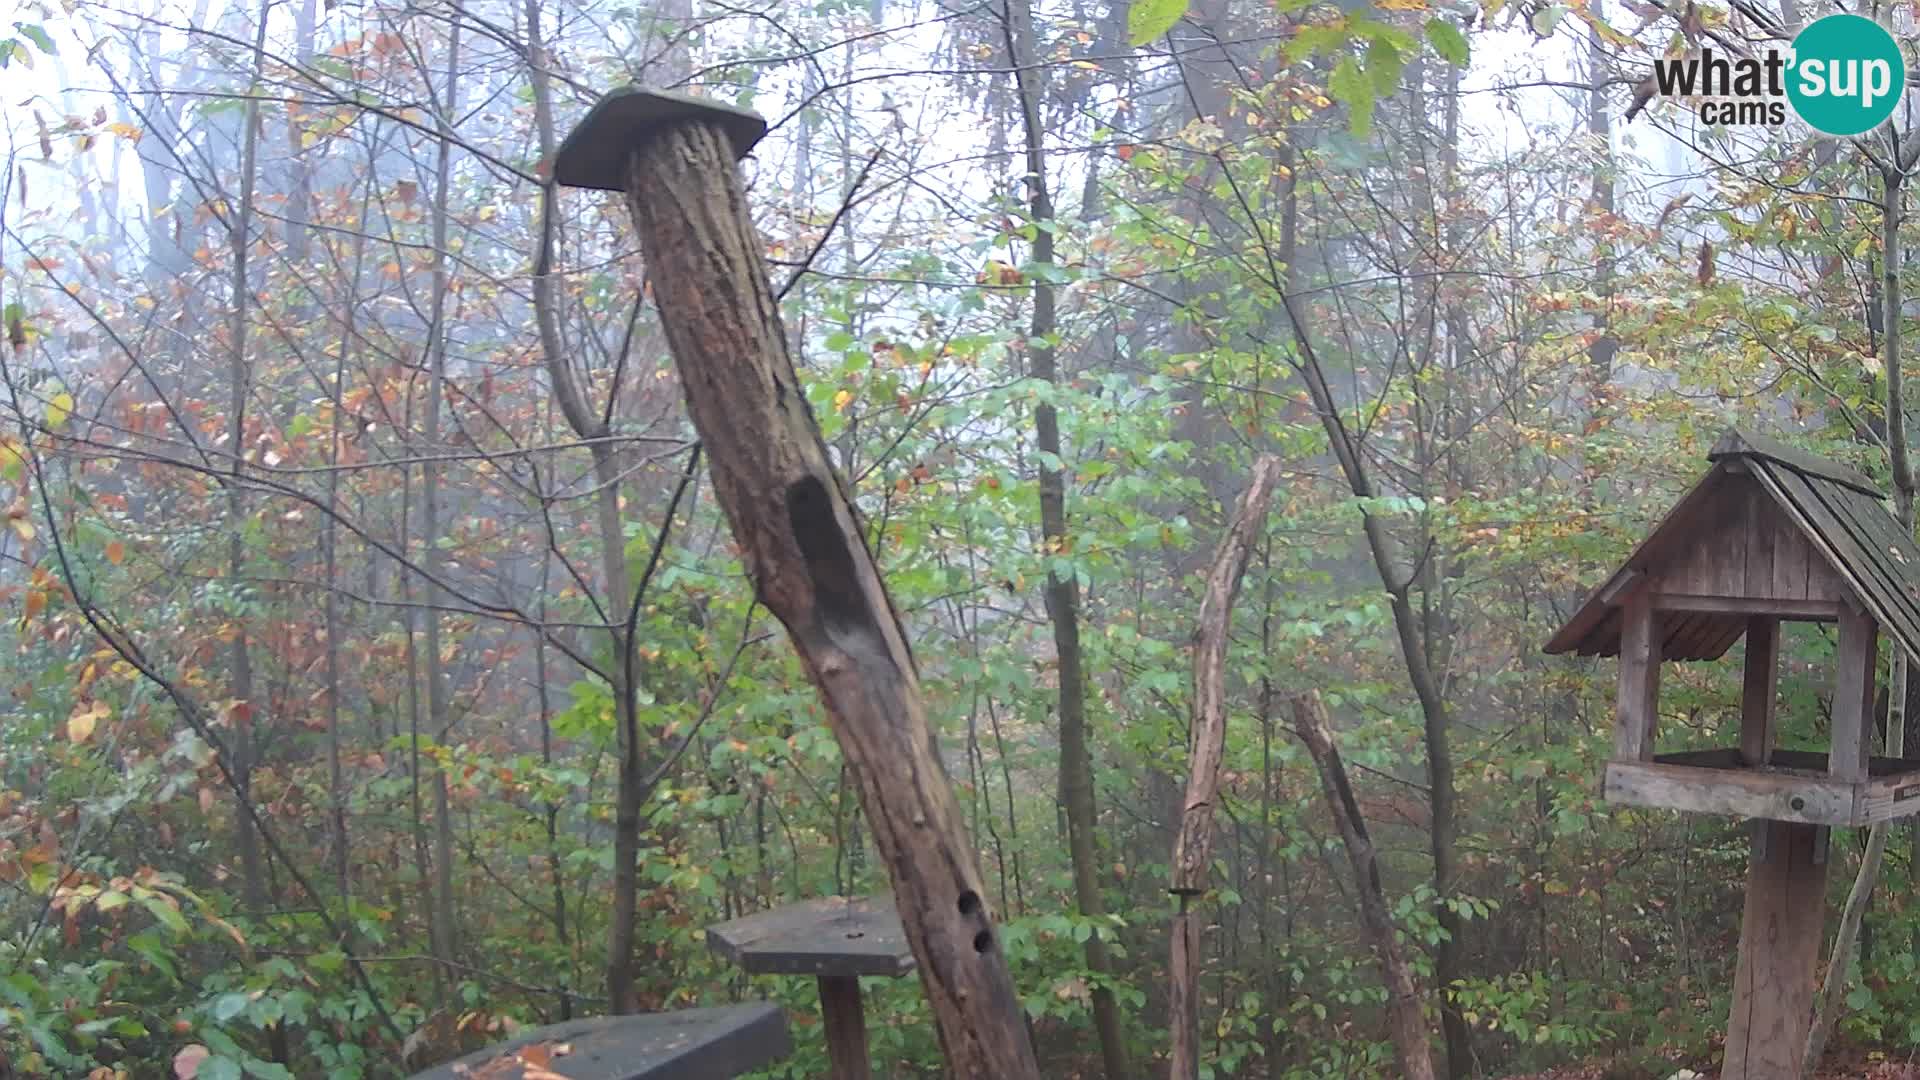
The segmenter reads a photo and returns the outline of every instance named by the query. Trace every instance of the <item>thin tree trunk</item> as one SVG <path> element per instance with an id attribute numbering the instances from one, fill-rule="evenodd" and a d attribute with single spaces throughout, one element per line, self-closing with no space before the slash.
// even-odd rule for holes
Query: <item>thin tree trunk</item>
<path id="1" fill-rule="evenodd" d="M 1900 170 L 1896 167 L 1883 168 L 1882 231 L 1882 360 L 1886 382 L 1887 440 L 1895 490 L 1896 512 L 1904 528 L 1911 534 L 1914 523 L 1914 478 L 1906 441 L 1901 350 L 1903 307 L 1900 230 L 1903 220 L 1904 175 Z M 1867 844 L 1837 927 L 1829 962 L 1803 1058 L 1803 1071 L 1810 1076 L 1819 1064 L 1844 1005 L 1854 950 L 1878 875 L 1887 840 L 1888 822 L 1871 826 Z M 1888 757 L 1903 757 L 1905 737 L 1905 701 L 1909 675 L 1906 655 L 1897 643 L 1890 650 L 1892 660 L 1884 750 Z"/>
<path id="2" fill-rule="evenodd" d="M 244 527 L 247 513 L 245 500 L 246 414 L 252 379 L 248 343 L 251 291 L 248 262 L 255 197 L 260 114 L 258 93 L 262 75 L 269 3 L 263 0 L 257 15 L 250 81 L 241 137 L 240 190 L 229 233 L 232 262 L 231 289 L 228 444 L 233 479 L 228 488 L 229 581 L 236 592 L 244 589 L 245 573 Z M 231 648 L 231 690 L 236 706 L 232 713 L 236 792 L 235 823 L 242 868 L 243 901 L 251 918 L 264 920 L 271 903 L 267 871 L 251 800 L 251 782 L 257 762 L 256 722 L 265 717 L 254 701 L 256 689 L 245 617 L 236 617 Z M 283 1064 L 290 1060 L 285 1024 L 277 1024 L 268 1029 L 270 1058 Z"/>
<path id="3" fill-rule="evenodd" d="M 618 765 L 615 816 L 613 887 L 606 966 L 608 995 L 615 1014 L 637 1011 L 633 949 L 636 942 L 643 787 L 648 773 L 641 743 L 635 689 L 631 616 L 638 610 L 625 557 L 624 526 L 619 502 L 620 470 L 616 454 L 605 438 L 609 427 L 590 407 L 564 355 L 551 271 L 557 223 L 551 182 L 542 195 L 542 236 L 533 285 L 533 298 L 542 345 L 555 399 L 574 434 L 590 443 L 596 489 L 595 509 L 606 597 L 603 613 L 614 658 L 608 667 L 615 712 Z M 541 32 L 539 0 L 526 0 L 530 80 L 535 108 L 536 135 L 543 158 L 551 161 L 555 140 L 547 53 Z M 620 387 L 609 387 L 609 417 Z"/>
<path id="4" fill-rule="evenodd" d="M 324 600 L 324 621 L 326 637 L 327 750 L 330 838 L 330 860 L 341 903 L 346 905 L 351 895 L 350 855 L 346 790 L 342 760 L 340 642 L 342 634 L 338 592 L 338 534 L 341 444 L 346 412 L 343 402 L 345 378 L 356 340 L 356 314 L 366 247 L 366 204 L 364 200 L 353 244 L 352 271 L 330 391 L 332 418 L 328 448 L 327 521 L 323 539 L 326 585 Z"/>
<path id="5" fill-rule="evenodd" d="M 1389 598 L 1396 634 L 1409 682 L 1421 709 L 1430 794 L 1429 848 L 1433 861 L 1434 914 L 1442 935 L 1433 952 L 1450 1076 L 1457 1080 L 1471 1072 L 1471 1048 L 1468 1030 L 1449 992 L 1460 975 L 1461 921 L 1451 906 L 1454 878 L 1456 811 L 1450 739 L 1451 715 L 1424 648 L 1421 620 L 1412 607 L 1411 594 L 1418 575 L 1408 571 L 1385 521 L 1365 507 L 1376 492 L 1359 443 L 1346 426 L 1321 363 L 1305 307 L 1275 264 L 1269 263 L 1269 285 L 1278 293 L 1300 356 L 1294 363 L 1327 435 L 1331 450 L 1354 497 L 1359 501 L 1363 532 L 1378 576 Z M 1291 267 L 1298 208 L 1296 179 L 1290 179 L 1283 206 L 1280 261 Z"/>
<path id="6" fill-rule="evenodd" d="M 1096 862 L 1096 811 L 1085 699 L 1085 678 L 1078 620 L 1078 585 L 1074 574 L 1056 572 L 1052 559 L 1070 557 L 1073 549 L 1067 521 L 1058 416 L 1050 399 L 1035 407 L 1036 446 L 1039 453 L 1039 500 L 1044 552 L 1050 561 L 1044 599 L 1053 629 L 1057 665 L 1061 793 L 1065 811 L 1076 902 L 1082 917 L 1099 922 L 1105 911 Z M 1016 73 L 1024 131 L 1029 213 L 1035 225 L 1031 262 L 1043 267 L 1053 264 L 1055 217 L 1047 178 L 1041 103 L 1046 97 L 1042 80 L 1049 69 L 1038 62 L 1031 0 L 1006 0 L 1003 25 Z M 1030 375 L 1049 384 L 1058 383 L 1057 358 L 1051 340 L 1056 331 L 1055 291 L 1047 271 L 1035 272 L 1032 286 L 1034 309 L 1027 342 Z M 1090 997 L 1107 1080 L 1127 1080 L 1130 1073 L 1117 1003 L 1109 987 L 1096 984 Z M 1087 969 L 1099 980 L 1110 975 L 1112 967 L 1102 926 L 1084 944 Z"/>
<path id="7" fill-rule="evenodd" d="M 1171 1080 L 1197 1080 L 1199 1073 L 1198 1026 L 1198 932 L 1188 903 L 1206 892 L 1212 859 L 1213 826 L 1226 733 L 1226 654 L 1231 632 L 1232 609 L 1255 542 L 1261 534 L 1272 492 L 1281 471 L 1280 459 L 1264 455 L 1255 463 L 1250 481 L 1212 562 L 1194 636 L 1190 769 L 1180 830 L 1173 852 L 1171 890 L 1179 899 L 1171 930 L 1170 978 Z"/>
<path id="8" fill-rule="evenodd" d="M 450 186 L 453 143 L 452 118 L 457 107 L 462 21 L 455 16 L 450 27 L 445 86 L 436 121 L 438 135 L 432 227 L 434 251 L 431 274 L 432 294 L 427 346 L 429 366 L 423 433 L 428 461 L 423 465 L 421 542 L 428 575 L 423 639 L 428 720 L 435 743 L 443 743 L 450 733 L 450 705 L 441 647 L 440 591 L 435 582 L 445 579 L 445 558 L 440 546 L 440 464 L 430 458 L 440 451 L 441 412 L 445 395 L 447 340 L 446 313 Z M 434 820 L 433 843 L 433 900 L 432 937 L 435 957 L 452 981 L 457 942 L 453 871 L 452 816 L 446 771 L 437 758 L 433 773 Z"/>
<path id="9" fill-rule="evenodd" d="M 1294 726 L 1320 774 L 1324 794 L 1346 850 L 1356 885 L 1355 895 L 1363 932 L 1378 964 L 1388 992 L 1387 1010 L 1389 1033 L 1404 1080 L 1435 1080 L 1420 989 L 1400 947 L 1381 885 L 1374 848 L 1354 797 L 1319 694 L 1313 691 L 1293 699 Z"/>

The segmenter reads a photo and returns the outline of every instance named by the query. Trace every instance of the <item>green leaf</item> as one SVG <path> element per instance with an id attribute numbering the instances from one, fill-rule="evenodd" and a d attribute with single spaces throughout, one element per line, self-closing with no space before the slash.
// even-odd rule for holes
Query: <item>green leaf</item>
<path id="1" fill-rule="evenodd" d="M 33 42 L 41 51 L 50 55 L 56 55 L 57 51 L 53 43 L 42 27 L 36 24 L 31 24 L 15 22 L 15 29 L 21 34 Z"/>
<path id="2" fill-rule="evenodd" d="M 1338 62 L 1326 85 L 1331 96 L 1350 109 L 1349 128 L 1354 138 L 1363 138 L 1369 133 L 1375 97 L 1372 81 L 1362 72 L 1351 56 L 1345 56 Z"/>
<path id="3" fill-rule="evenodd" d="M 1435 17 L 1428 20 L 1425 26 L 1426 34 L 1437 54 L 1454 66 L 1464 68 L 1470 65 L 1471 54 L 1470 45 L 1464 34 L 1453 24 L 1444 18 Z"/>
<path id="4" fill-rule="evenodd" d="M 1368 49 L 1366 68 L 1376 97 L 1387 97 L 1398 89 L 1401 73 L 1405 65 L 1405 59 L 1394 45 L 1382 39 L 1376 39 Z"/>
<path id="5" fill-rule="evenodd" d="M 1140 46 L 1166 33 L 1188 10 L 1188 0 L 1135 0 L 1128 11 L 1128 32 L 1131 45 Z"/>
<path id="6" fill-rule="evenodd" d="M 196 1074 L 196 1080 L 243 1080 L 243 1070 L 239 1064 L 228 1058 L 221 1056 L 212 1056 L 202 1061 Z"/>
<path id="7" fill-rule="evenodd" d="M 143 906 L 165 927 L 174 934 L 184 936 L 189 932 L 189 927 L 179 910 L 165 898 L 157 895 L 150 895 L 139 898 Z"/>
<path id="8" fill-rule="evenodd" d="M 216 999 L 212 1007 L 212 1014 L 216 1020 L 223 1023 L 239 1015 L 247 1009 L 250 999 L 246 993 L 227 993 Z"/>
<path id="9" fill-rule="evenodd" d="M 1532 29 L 1541 37 L 1550 36 L 1569 9 L 1563 4 L 1554 4 L 1540 8 L 1534 13 L 1531 20 Z"/>

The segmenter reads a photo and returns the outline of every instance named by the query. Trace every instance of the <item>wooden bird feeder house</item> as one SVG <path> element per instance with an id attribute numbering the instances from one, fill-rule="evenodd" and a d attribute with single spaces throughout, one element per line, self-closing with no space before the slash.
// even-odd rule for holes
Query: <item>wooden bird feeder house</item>
<path id="1" fill-rule="evenodd" d="M 1920 661 L 1920 549 L 1887 510 L 1881 492 L 1858 472 L 1767 439 L 1731 430 L 1710 451 L 1711 469 L 1547 644 L 1546 652 L 1620 657 L 1613 751 L 1603 781 L 1609 803 L 1739 816 L 1756 822 L 1723 1078 L 1779 1080 L 1800 1076 L 1824 921 L 1827 828 L 1887 821 L 1920 812 L 1920 760 L 1871 756 L 1879 634 Z M 1744 635 L 1747 640 L 1738 746 L 1656 754 L 1661 663 L 1718 660 Z M 1824 754 L 1776 748 L 1775 703 L 1781 622 L 1832 622 L 1838 628 L 1829 750 Z"/>

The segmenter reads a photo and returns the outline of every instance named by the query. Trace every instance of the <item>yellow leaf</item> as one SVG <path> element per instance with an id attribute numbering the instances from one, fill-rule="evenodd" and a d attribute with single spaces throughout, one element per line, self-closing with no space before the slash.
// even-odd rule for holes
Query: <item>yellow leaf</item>
<path id="1" fill-rule="evenodd" d="M 139 127 L 123 122 L 113 122 L 106 125 L 107 130 L 121 138 L 131 141 L 137 141 L 142 137 L 143 133 Z"/>
<path id="2" fill-rule="evenodd" d="M 83 709 L 77 709 L 67 722 L 67 733 L 70 741 L 77 745 L 87 742 L 95 731 L 98 721 L 105 712 L 104 706 L 96 705 Z"/>
<path id="3" fill-rule="evenodd" d="M 36 529 L 31 520 L 24 516 L 10 517 L 8 523 L 13 532 L 19 537 L 22 542 L 29 542 L 33 540 L 37 533 Z"/>
<path id="4" fill-rule="evenodd" d="M 65 426 L 74 406 L 72 395 L 63 391 L 52 396 L 48 403 L 46 419 L 49 428 L 57 430 Z"/>
<path id="5" fill-rule="evenodd" d="M 836 393 L 833 402 L 836 411 L 844 411 L 853 399 L 853 394 L 845 388 Z"/>

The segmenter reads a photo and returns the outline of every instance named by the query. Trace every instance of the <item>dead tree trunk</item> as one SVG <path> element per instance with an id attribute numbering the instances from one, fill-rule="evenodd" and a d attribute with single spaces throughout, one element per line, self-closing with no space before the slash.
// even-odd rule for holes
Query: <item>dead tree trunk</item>
<path id="1" fill-rule="evenodd" d="M 909 645 L 866 545 L 857 513 L 831 463 L 794 368 L 723 122 L 694 118 L 652 130 L 631 157 L 624 179 L 660 317 L 685 390 L 690 415 L 709 455 L 714 487 L 762 603 L 782 621 L 812 681 L 823 694 L 834 733 L 858 781 L 862 807 L 892 881 L 896 901 L 952 1075 L 961 1080 L 1038 1080 L 1039 1070 L 951 785 L 926 722 Z M 618 136 L 597 130 L 583 143 Z"/>
<path id="2" fill-rule="evenodd" d="M 1192 897 L 1205 894 L 1211 861 L 1213 824 L 1226 731 L 1225 662 L 1231 627 L 1232 608 L 1253 547 L 1262 529 L 1281 463 L 1277 457 L 1263 456 L 1255 464 L 1251 479 L 1212 563 L 1194 637 L 1190 770 L 1178 837 L 1173 851 L 1171 892 L 1180 898 L 1171 926 L 1170 1015 L 1172 1050 L 1170 1080 L 1195 1080 L 1198 1075 L 1198 933 L 1188 907 Z"/>
<path id="3" fill-rule="evenodd" d="M 1317 693 L 1308 693 L 1293 700 L 1294 725 L 1321 777 L 1324 794 L 1344 844 L 1355 876 L 1357 902 L 1363 932 L 1380 968 L 1389 995 L 1387 1009 L 1389 1032 L 1403 1076 L 1409 1080 L 1435 1080 L 1420 992 L 1399 945 L 1380 882 L 1374 849 L 1353 795 L 1341 757 L 1333 743 L 1325 707 Z"/>

